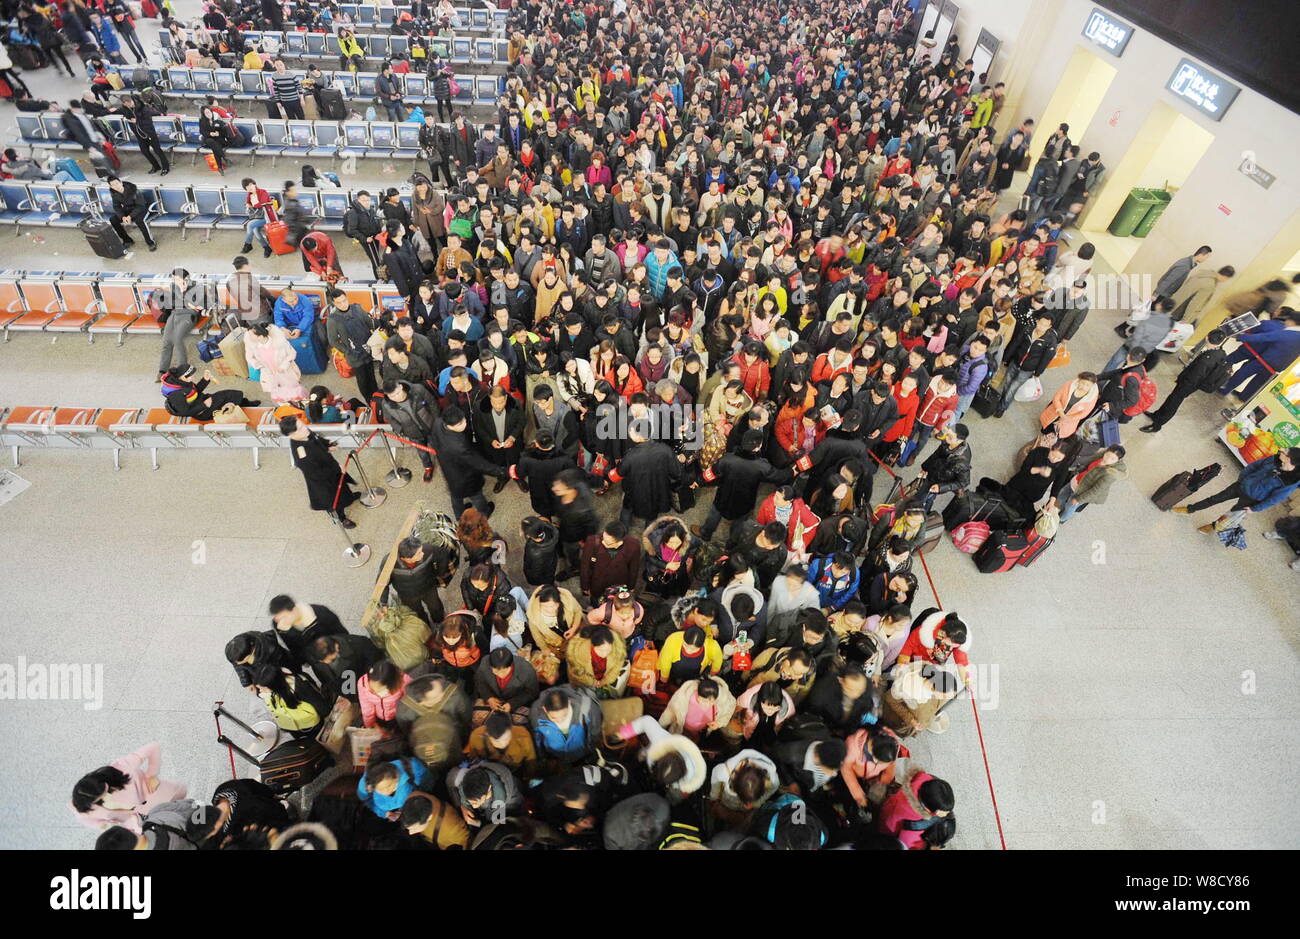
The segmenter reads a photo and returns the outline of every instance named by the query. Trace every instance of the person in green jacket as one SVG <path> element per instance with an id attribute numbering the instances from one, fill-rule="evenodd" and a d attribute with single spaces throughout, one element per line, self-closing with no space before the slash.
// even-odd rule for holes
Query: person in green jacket
<path id="1" fill-rule="evenodd" d="M 1086 503 L 1104 503 L 1114 482 L 1127 478 L 1128 472 L 1124 463 L 1125 449 L 1122 445 L 1114 445 L 1106 448 L 1080 471 L 1069 477 L 1048 505 L 1054 504 L 1060 511 L 1060 522 L 1064 523 Z"/>

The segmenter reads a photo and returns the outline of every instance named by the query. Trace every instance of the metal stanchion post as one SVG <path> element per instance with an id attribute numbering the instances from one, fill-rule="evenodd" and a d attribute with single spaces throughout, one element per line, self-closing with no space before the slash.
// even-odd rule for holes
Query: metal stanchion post
<path id="1" fill-rule="evenodd" d="M 338 518 L 331 514 L 331 520 L 336 528 L 340 531 L 345 541 L 346 546 L 343 552 L 344 563 L 351 568 L 357 568 L 366 564 L 371 556 L 371 550 L 368 544 L 353 542 L 351 537 L 341 524 Z"/>
<path id="2" fill-rule="evenodd" d="M 412 471 L 403 467 L 398 463 L 395 449 L 386 434 L 381 435 L 394 468 L 386 476 L 386 481 L 392 488 L 402 488 L 410 482 L 413 476 Z"/>
<path id="3" fill-rule="evenodd" d="M 354 454 L 353 464 L 357 470 L 361 483 L 365 490 L 358 500 L 362 505 L 368 508 L 378 507 L 386 500 L 386 492 L 383 488 L 371 486 L 361 462 L 361 450 L 356 450 Z"/>

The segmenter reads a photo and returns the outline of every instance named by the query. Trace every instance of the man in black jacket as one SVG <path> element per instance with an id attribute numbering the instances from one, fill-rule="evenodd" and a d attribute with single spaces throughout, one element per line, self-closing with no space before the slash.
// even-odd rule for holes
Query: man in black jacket
<path id="1" fill-rule="evenodd" d="M 313 672 L 319 681 L 326 700 L 334 700 L 341 695 L 356 703 L 358 699 L 357 688 L 359 680 L 377 662 L 385 657 L 384 652 L 368 637 L 354 634 L 321 636 L 307 650 L 307 657 L 312 663 Z M 401 596 L 401 590 L 394 581 L 390 581 Z"/>
<path id="2" fill-rule="evenodd" d="M 170 172 L 170 164 L 168 156 L 161 144 L 153 119 L 160 114 L 145 105 L 133 95 L 125 95 L 120 106 L 109 109 L 109 113 L 121 114 L 137 139 L 140 151 L 150 163 L 151 167 L 148 174 L 159 172 L 164 176 Z"/>
<path id="3" fill-rule="evenodd" d="M 435 628 L 444 620 L 445 610 L 439 592 L 448 564 L 448 549 L 421 542 L 418 538 L 407 537 L 399 544 L 389 580 L 389 586 L 403 604 L 414 611 L 430 626 Z"/>
<path id="4" fill-rule="evenodd" d="M 826 476 L 849 459 L 856 459 L 865 466 L 874 463 L 868 453 L 868 446 L 861 436 L 861 414 L 851 407 L 844 415 L 839 426 L 827 432 L 823 440 L 795 467 L 801 472 L 806 472 L 806 477 L 802 497 L 807 501 L 821 486 Z"/>
<path id="5" fill-rule="evenodd" d="M 1215 392 L 1226 381 L 1231 369 L 1222 346 L 1227 337 L 1221 329 L 1213 329 L 1207 334 L 1204 350 L 1193 359 L 1177 376 L 1174 386 L 1166 396 L 1160 408 L 1147 415 L 1153 423 L 1140 429 L 1146 433 L 1157 433 L 1174 417 L 1184 400 L 1196 391 Z"/>
<path id="6" fill-rule="evenodd" d="M 693 533 L 707 541 L 712 538 L 724 518 L 733 523 L 754 513 L 760 487 L 766 483 L 778 484 L 790 481 L 790 470 L 777 470 L 761 455 L 764 443 L 763 433 L 756 430 L 747 430 L 744 435 L 737 450 L 722 457 L 712 468 L 717 480 L 717 490 L 704 525 L 692 527 Z"/>
<path id="7" fill-rule="evenodd" d="M 618 473 L 621 477 L 624 497 L 619 519 L 630 528 L 635 517 L 648 522 L 672 510 L 672 494 L 678 489 L 682 473 L 681 463 L 668 444 L 649 439 L 648 430 L 640 421 L 632 420 L 628 429 L 628 438 L 632 444 L 619 464 Z"/>
<path id="8" fill-rule="evenodd" d="M 1104 410 L 1108 417 L 1122 424 L 1130 422 L 1133 417 L 1123 412 L 1139 403 L 1140 394 L 1140 379 L 1146 376 L 1145 360 L 1150 351 L 1140 346 L 1127 350 L 1125 359 L 1117 368 L 1101 373 L 1098 377 L 1099 396 L 1097 409 Z"/>
<path id="9" fill-rule="evenodd" d="M 927 512 L 931 510 L 937 497 L 944 493 L 964 490 L 969 487 L 971 468 L 971 451 L 967 440 L 969 433 L 967 426 L 960 423 L 953 426 L 945 427 L 939 434 L 940 445 L 922 464 L 918 479 L 921 483 L 922 503 Z"/>
<path id="10" fill-rule="evenodd" d="M 368 191 L 360 190 L 345 214 L 343 224 L 344 234 L 358 243 L 362 248 L 371 264 L 375 277 L 379 280 L 379 268 L 381 264 L 380 248 L 377 239 L 384 226 L 374 208 L 372 197 Z"/>
<path id="11" fill-rule="evenodd" d="M 437 411 L 432 395 L 423 384 L 397 380 L 384 382 L 384 398 L 380 400 L 380 416 L 383 421 L 391 425 L 395 434 L 420 444 L 430 445 L 433 427 L 436 420 Z M 431 481 L 434 471 L 433 456 L 427 450 L 416 449 L 424 470 L 423 475 L 425 483 Z"/>
<path id="12" fill-rule="evenodd" d="M 88 150 L 96 150 L 103 152 L 104 136 L 91 120 L 89 114 L 85 111 L 81 100 L 74 99 L 69 102 L 67 109 L 60 114 L 61 125 L 71 138 Z"/>
<path id="13" fill-rule="evenodd" d="M 755 575 L 758 589 L 765 594 L 769 591 L 776 577 L 782 572 L 788 557 L 786 524 L 774 520 L 762 526 L 751 518 L 733 526 L 730 538 L 731 549 L 748 562 Z"/>
<path id="14" fill-rule="evenodd" d="M 1045 310 L 1040 310 L 1037 314 L 1033 329 L 1029 330 L 1021 326 L 1008 344 L 1005 357 L 1006 371 L 1002 387 L 1002 394 L 995 417 L 1003 417 L 1019 388 L 1028 380 L 1042 375 L 1055 355 L 1058 344 L 1058 336 L 1052 326 L 1053 316 Z"/>
<path id="15" fill-rule="evenodd" d="M 157 246 L 146 220 L 150 205 L 149 200 L 141 194 L 135 184 L 114 175 L 107 178 L 113 210 L 108 220 L 126 247 L 130 247 L 135 241 L 127 235 L 124 223 L 127 218 L 131 219 L 142 234 L 150 252 L 157 250 Z"/>
<path id="16" fill-rule="evenodd" d="M 493 385 L 486 394 L 480 393 L 475 400 L 473 415 L 474 437 L 482 455 L 494 463 L 506 469 L 518 462 L 522 447 L 527 421 L 524 409 L 501 385 Z M 508 476 L 502 476 L 496 483 L 493 490 L 494 494 L 502 491 L 508 482 Z"/>
<path id="17" fill-rule="evenodd" d="M 459 406 L 451 405 L 445 409 L 441 417 L 435 424 L 432 439 L 451 499 L 454 516 L 458 519 L 466 507 L 466 501 L 489 517 L 495 507 L 493 503 L 487 501 L 482 492 L 485 475 L 500 477 L 508 470 L 485 459 L 470 445 L 468 433 L 468 419 Z"/>
<path id="18" fill-rule="evenodd" d="M 327 340 L 331 348 L 339 351 L 353 370 L 361 397 L 368 407 L 378 390 L 373 358 L 367 342 L 374 328 L 374 321 L 359 305 L 350 301 L 347 294 L 343 290 L 334 289 L 329 295 L 331 306 L 326 322 Z"/>

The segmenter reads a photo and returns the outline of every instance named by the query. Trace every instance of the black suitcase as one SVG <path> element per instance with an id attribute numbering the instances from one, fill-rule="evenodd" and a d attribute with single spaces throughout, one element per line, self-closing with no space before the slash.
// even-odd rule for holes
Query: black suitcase
<path id="1" fill-rule="evenodd" d="M 218 741 L 259 769 L 261 781 L 281 796 L 289 794 L 307 785 L 336 763 L 335 757 L 312 737 L 290 739 L 277 745 L 259 758 L 251 754 L 225 735 L 221 728 L 220 719 L 225 717 L 243 729 L 252 739 L 265 740 L 264 736 L 224 708 L 223 701 L 214 704 L 214 716 L 218 731 Z"/>
<path id="2" fill-rule="evenodd" d="M 1192 494 L 1190 483 L 1192 475 L 1191 471 L 1184 471 L 1177 474 L 1159 487 L 1151 497 L 1151 501 L 1162 511 L 1168 511 Z"/>
<path id="3" fill-rule="evenodd" d="M 92 250 L 97 256 L 107 259 L 122 259 L 126 253 L 126 247 L 122 239 L 107 220 L 101 217 L 92 217 L 82 221 L 79 226 Z"/>
<path id="4" fill-rule="evenodd" d="M 288 741 L 276 747 L 262 759 L 259 765 L 261 781 L 276 792 L 282 794 L 291 793 L 307 785 L 336 763 L 334 756 L 313 738 L 301 738 Z"/>
<path id="5" fill-rule="evenodd" d="M 346 120 L 348 116 L 348 110 L 341 91 L 333 88 L 325 88 L 320 91 L 318 111 L 322 120 Z"/>
<path id="6" fill-rule="evenodd" d="M 1151 501 L 1162 511 L 1168 511 L 1201 488 L 1208 482 L 1216 477 L 1222 469 L 1217 462 L 1196 470 L 1180 472 L 1160 486 L 1151 497 Z"/>
<path id="7" fill-rule="evenodd" d="M 1001 393 L 997 390 L 993 389 L 990 383 L 986 382 L 977 391 L 972 401 L 972 409 L 983 418 L 992 417 L 996 412 L 1001 397 Z"/>

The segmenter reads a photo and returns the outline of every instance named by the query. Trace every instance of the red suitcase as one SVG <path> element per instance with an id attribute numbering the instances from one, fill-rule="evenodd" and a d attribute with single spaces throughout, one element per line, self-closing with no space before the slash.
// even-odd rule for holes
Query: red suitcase
<path id="1" fill-rule="evenodd" d="M 295 246 L 289 243 L 289 230 L 287 223 L 278 220 L 269 222 L 264 229 L 272 251 L 277 255 L 283 255 L 293 253 L 297 250 Z"/>

